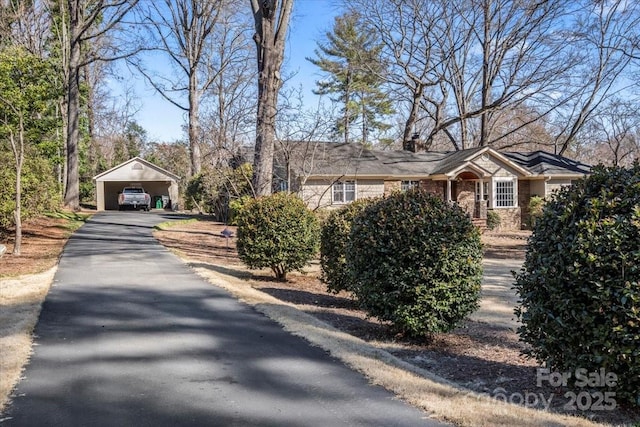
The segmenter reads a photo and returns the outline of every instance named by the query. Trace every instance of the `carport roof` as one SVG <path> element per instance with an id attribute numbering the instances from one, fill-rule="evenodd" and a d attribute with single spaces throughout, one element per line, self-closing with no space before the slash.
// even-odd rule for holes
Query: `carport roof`
<path id="1" fill-rule="evenodd" d="M 180 177 L 140 157 L 134 157 L 112 168 L 93 177 L 93 181 L 109 181 L 108 176 L 117 170 L 135 162 L 137 162 L 165 176 L 169 179 L 176 181 L 180 180 Z"/>

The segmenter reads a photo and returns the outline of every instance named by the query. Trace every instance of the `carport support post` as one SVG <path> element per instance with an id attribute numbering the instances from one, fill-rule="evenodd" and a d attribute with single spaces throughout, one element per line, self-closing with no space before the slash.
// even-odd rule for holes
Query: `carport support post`
<path id="1" fill-rule="evenodd" d="M 105 209 L 105 200 L 104 181 L 96 181 L 96 207 L 97 211 L 104 211 Z"/>

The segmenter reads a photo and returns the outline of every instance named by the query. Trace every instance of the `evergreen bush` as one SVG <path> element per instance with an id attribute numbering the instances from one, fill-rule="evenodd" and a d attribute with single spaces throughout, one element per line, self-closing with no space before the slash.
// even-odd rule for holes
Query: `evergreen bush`
<path id="1" fill-rule="evenodd" d="M 298 197 L 292 194 L 283 192 L 247 201 L 237 217 L 238 231 L 237 245 L 239 257 L 251 269 L 270 268 L 278 280 L 285 281 L 288 272 L 301 269 L 317 254 L 319 247 L 319 225 L 315 216 Z"/>
<path id="2" fill-rule="evenodd" d="M 321 234 L 320 259 L 321 269 L 321 279 L 326 283 L 328 291 L 333 293 L 337 293 L 341 291 L 352 291 L 352 286 L 346 266 L 347 252 L 347 244 L 349 237 L 352 222 L 356 215 L 372 202 L 372 199 L 361 199 L 353 202 L 337 210 L 332 211 L 322 225 Z"/>
<path id="3" fill-rule="evenodd" d="M 499 227 L 501 223 L 501 219 L 500 215 L 496 212 L 492 210 L 488 210 L 490 211 L 487 211 L 487 219 L 486 223 L 489 230 L 493 230 Z"/>
<path id="4" fill-rule="evenodd" d="M 529 215 L 529 225 L 532 229 L 534 227 L 536 222 L 542 215 L 545 199 L 539 196 L 532 196 L 530 200 L 528 205 Z"/>
<path id="5" fill-rule="evenodd" d="M 523 324 L 518 331 L 522 340 L 531 345 L 530 355 L 557 371 L 572 372 L 579 368 L 592 372 L 602 369 L 617 375 L 618 383 L 609 391 L 616 392 L 616 397 L 640 404 L 640 163 L 628 169 L 597 167 L 587 179 L 557 193 L 546 203 L 541 216 L 537 221 L 530 239 L 523 269 L 517 274 L 515 286 L 520 300 L 516 313 Z"/>
<path id="6" fill-rule="evenodd" d="M 353 220 L 346 250 L 347 258 L 346 262 L 355 294 L 361 305 L 370 315 L 392 323 L 400 331 L 411 336 L 421 336 L 432 333 L 448 331 L 456 327 L 464 318 L 478 307 L 482 274 L 482 248 L 478 229 L 474 227 L 468 216 L 460 207 L 448 204 L 422 191 L 413 190 L 406 192 L 399 192 L 366 207 Z"/>
<path id="7" fill-rule="evenodd" d="M 228 221 L 230 225 L 237 225 L 237 219 L 241 214 L 247 202 L 253 199 L 252 197 L 248 196 L 244 196 L 237 198 L 233 199 L 228 202 L 228 207 L 229 215 Z"/>

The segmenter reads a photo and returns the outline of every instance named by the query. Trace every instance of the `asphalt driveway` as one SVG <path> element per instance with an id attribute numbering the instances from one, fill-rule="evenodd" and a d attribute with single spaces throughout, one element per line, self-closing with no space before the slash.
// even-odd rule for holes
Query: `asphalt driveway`
<path id="1" fill-rule="evenodd" d="M 277 324 L 200 278 L 152 237 L 152 225 L 167 220 L 170 214 L 131 212 L 99 213 L 73 235 L 65 249 L 51 290 L 44 304 L 36 332 L 34 353 L 1 424 L 16 426 L 288 426 L 334 426 L 338 425 L 393 426 L 440 425 L 428 419 L 426 414 L 395 399 L 391 393 L 367 383 L 366 379 L 300 338 L 288 334 Z"/>

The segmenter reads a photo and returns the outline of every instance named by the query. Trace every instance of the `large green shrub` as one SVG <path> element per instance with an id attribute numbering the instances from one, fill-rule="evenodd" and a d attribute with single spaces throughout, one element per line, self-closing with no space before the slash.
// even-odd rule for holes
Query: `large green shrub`
<path id="1" fill-rule="evenodd" d="M 34 154 L 27 157 L 22 170 L 22 219 L 26 220 L 56 209 L 61 205 L 60 190 L 55 178 L 51 164 L 45 159 Z M 0 189 L 0 228 L 6 231 L 14 226 L 13 219 L 13 212 L 15 208 L 15 181 L 16 177 L 15 168 L 11 166 L 14 161 L 13 154 L 0 147 L 0 164 L 4 166 L 0 168 L 0 182 L 6 183 Z"/>
<path id="2" fill-rule="evenodd" d="M 297 196 L 287 193 L 277 193 L 273 195 L 250 200 L 246 203 L 237 218 L 238 230 L 237 246 L 240 259 L 250 268 L 271 268 L 278 280 L 285 280 L 288 272 L 301 269 L 317 254 L 319 243 L 319 226 L 316 217 Z"/>
<path id="3" fill-rule="evenodd" d="M 532 229 L 534 227 L 536 222 L 542 215 L 543 210 L 545 201 L 543 197 L 537 196 L 532 196 L 529 201 L 528 205 L 529 215 L 529 225 Z"/>
<path id="4" fill-rule="evenodd" d="M 478 229 L 473 226 L 467 214 L 460 208 L 420 191 L 396 193 L 365 208 L 353 221 L 347 248 L 347 266 L 354 284 L 354 291 L 362 307 L 371 315 L 383 320 L 391 321 L 396 328 L 409 335 L 415 336 L 451 330 L 478 306 L 482 273 L 482 250 Z"/>
<path id="5" fill-rule="evenodd" d="M 228 223 L 232 225 L 237 225 L 237 219 L 242 212 L 245 206 L 248 201 L 252 200 L 252 197 L 248 196 L 243 196 L 238 198 L 233 199 L 228 202 Z"/>
<path id="6" fill-rule="evenodd" d="M 322 225 L 320 250 L 321 278 L 326 284 L 329 292 L 337 293 L 343 290 L 348 291 L 352 290 L 351 282 L 349 276 L 346 266 L 347 252 L 347 243 L 353 219 L 368 205 L 372 202 L 372 199 L 362 199 L 351 203 L 337 210 L 332 211 Z"/>
<path id="7" fill-rule="evenodd" d="M 553 369 L 563 372 L 573 372 L 580 367 L 591 372 L 603 369 L 618 376 L 618 384 L 613 390 L 619 398 L 628 400 L 640 405 L 640 164 L 636 163 L 631 169 L 597 167 L 591 176 L 556 194 L 546 204 L 530 239 L 523 269 L 516 276 L 515 287 L 521 300 L 516 312 L 523 325 L 519 329 L 520 338 L 531 345 L 530 354 Z"/>

